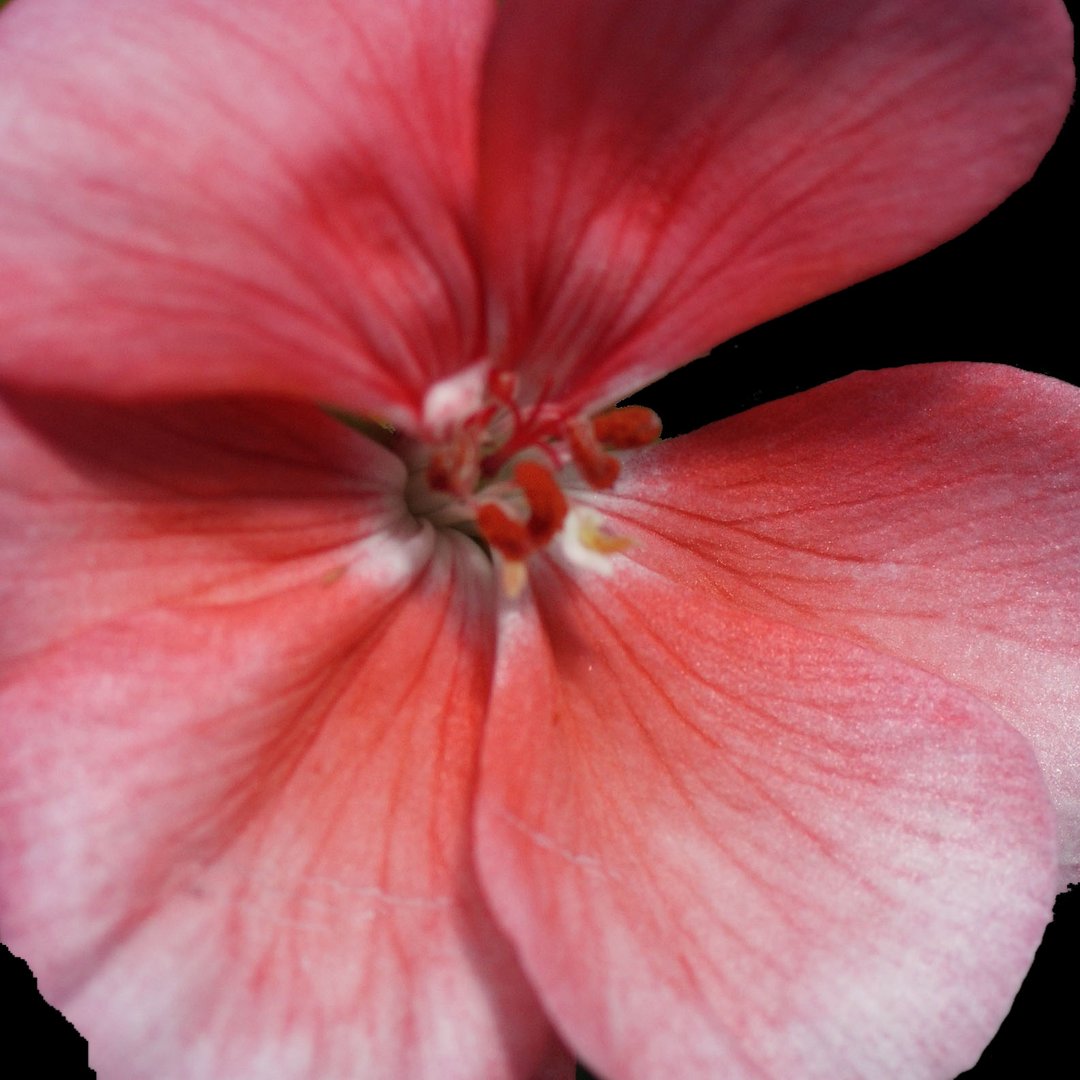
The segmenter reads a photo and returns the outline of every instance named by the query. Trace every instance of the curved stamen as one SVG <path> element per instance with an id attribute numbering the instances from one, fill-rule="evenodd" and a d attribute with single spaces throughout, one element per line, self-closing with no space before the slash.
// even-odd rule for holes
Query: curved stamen
<path id="1" fill-rule="evenodd" d="M 485 396 L 448 428 L 430 454 L 424 477 L 432 491 L 456 499 L 463 518 L 475 522 L 475 533 L 500 560 L 506 592 L 515 596 L 526 579 L 525 560 L 568 530 L 573 536 L 563 536 L 563 546 L 571 560 L 590 566 L 628 548 L 628 539 L 608 533 L 597 515 L 583 507 L 572 508 L 558 476 L 571 461 L 586 484 L 601 491 L 615 484 L 621 468 L 615 452 L 644 446 L 660 436 L 660 420 L 651 410 L 637 405 L 610 409 L 590 418 L 583 415 L 568 418 L 547 404 L 552 385 L 549 379 L 526 409 L 518 405 L 519 378 L 506 369 L 487 372 Z"/>

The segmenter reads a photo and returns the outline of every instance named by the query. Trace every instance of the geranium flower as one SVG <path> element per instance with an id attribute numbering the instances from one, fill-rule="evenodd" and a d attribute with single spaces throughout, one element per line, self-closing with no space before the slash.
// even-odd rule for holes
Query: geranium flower
<path id="1" fill-rule="evenodd" d="M 1069 23 L 1055 0 L 655 2 L 169 0 L 18 0 L 0 16 L 0 336 L 5 580 L 0 928 L 83 1032 L 101 1077 L 509 1077 L 569 1075 L 575 1053 L 604 1076 L 948 1077 L 974 1060 L 1009 1006 L 1063 881 L 1077 870 L 1077 390 L 1008 368 L 963 363 L 862 373 L 655 446 L 652 413 L 610 409 L 623 396 L 741 329 L 925 251 L 980 217 L 1029 176 L 1059 127 L 1071 90 Z"/>

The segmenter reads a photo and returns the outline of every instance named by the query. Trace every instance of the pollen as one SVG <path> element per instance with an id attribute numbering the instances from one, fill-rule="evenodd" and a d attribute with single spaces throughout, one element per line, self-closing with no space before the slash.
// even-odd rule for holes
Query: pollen
<path id="1" fill-rule="evenodd" d="M 634 542 L 628 537 L 615 534 L 598 513 L 586 506 L 577 506 L 570 511 L 559 537 L 561 551 L 567 561 L 580 568 L 606 576 L 613 574 L 617 564 L 614 557 L 632 547 Z"/>
<path id="2" fill-rule="evenodd" d="M 632 546 L 633 541 L 626 537 L 612 533 L 598 516 L 593 514 L 580 513 L 577 522 L 577 536 L 583 547 L 600 555 L 607 556 L 625 551 Z"/>

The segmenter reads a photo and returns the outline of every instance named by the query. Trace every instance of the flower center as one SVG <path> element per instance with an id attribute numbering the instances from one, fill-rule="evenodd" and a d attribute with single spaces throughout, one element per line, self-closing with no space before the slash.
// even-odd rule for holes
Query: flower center
<path id="1" fill-rule="evenodd" d="M 661 427 L 657 414 L 641 406 L 613 408 L 592 416 L 567 414 L 540 395 L 527 404 L 520 401 L 520 382 L 515 373 L 483 367 L 446 380 L 431 389 L 425 402 L 425 438 L 419 452 L 410 455 L 412 472 L 407 498 L 412 511 L 438 525 L 458 528 L 480 541 L 500 565 L 506 593 L 516 596 L 525 582 L 527 559 L 557 540 L 570 560 L 606 572 L 611 557 L 629 546 L 629 540 L 608 531 L 597 513 L 575 502 L 574 491 L 611 489 L 620 473 L 619 452 L 644 446 L 659 438 Z"/>

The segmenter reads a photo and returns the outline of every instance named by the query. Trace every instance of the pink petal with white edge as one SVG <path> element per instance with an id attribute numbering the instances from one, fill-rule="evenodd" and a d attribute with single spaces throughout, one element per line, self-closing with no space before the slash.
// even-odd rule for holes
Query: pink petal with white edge
<path id="1" fill-rule="evenodd" d="M 501 343 L 505 360 L 578 408 L 616 400 L 743 329 L 918 255 L 968 227 L 1029 177 L 1059 130 L 1073 89 L 1071 26 L 1059 0 L 839 0 L 826 7 L 810 0 L 692 0 L 672 5 L 643 0 L 570 0 L 557 4 L 509 4 L 499 17 L 486 69 L 481 128 L 481 212 L 494 301 L 493 350 Z"/>
<path id="2" fill-rule="evenodd" d="M 503 612 L 493 705 L 484 741 L 476 847 L 484 889 L 561 1033 L 601 1075 L 630 1080 L 665 1077 L 836 1080 L 887 1076 L 939 1080 L 971 1064 L 1005 1015 L 1050 915 L 1054 886 L 1053 821 L 1041 778 L 1026 741 L 977 700 L 944 682 L 878 653 L 755 616 L 628 563 L 612 577 L 571 578 L 551 569 L 530 573 L 540 601 Z"/>
<path id="3" fill-rule="evenodd" d="M 598 500 L 617 528 L 639 539 L 632 558 L 686 582 L 701 593 L 804 627 L 834 633 L 906 659 L 975 693 L 1031 740 L 1058 811 L 1063 885 L 1080 877 L 1080 389 L 1003 365 L 937 364 L 858 374 L 762 407 L 628 458 L 617 498 Z"/>
<path id="4" fill-rule="evenodd" d="M 14 640 L 0 672 L 0 883 L 0 929 L 11 948 L 31 962 L 45 994 L 88 1036 L 91 1064 L 111 1080 L 199 1080 L 213 1076 L 293 1080 L 348 1076 L 521 1077 L 545 1063 L 569 1076 L 569 1063 L 478 891 L 471 865 L 468 824 L 493 642 L 491 574 L 472 541 L 439 539 L 405 515 L 401 463 L 341 425 L 295 407 L 214 404 L 164 408 L 137 425 L 133 410 L 67 404 L 46 424 L 47 409 L 24 400 L 5 437 L 30 475 L 16 475 L 2 534 L 10 565 L 21 567 L 4 603 L 3 624 Z M 57 490 L 36 487 L 35 467 Z M 101 448 L 87 436 L 95 419 Z"/>
<path id="5" fill-rule="evenodd" d="M 480 58 L 494 9 L 489 0 L 424 0 L 299 4 L 286 0 L 156 0 L 97 0 L 91 19 L 82 0 L 36 0 L 13 5 L 0 16 L 0 234 L 0 332 L 3 374 L 36 385 L 131 395 L 152 391 L 264 391 L 303 396 L 391 416 L 415 416 L 429 381 L 470 361 L 483 344 L 472 248 L 476 100 Z"/>

